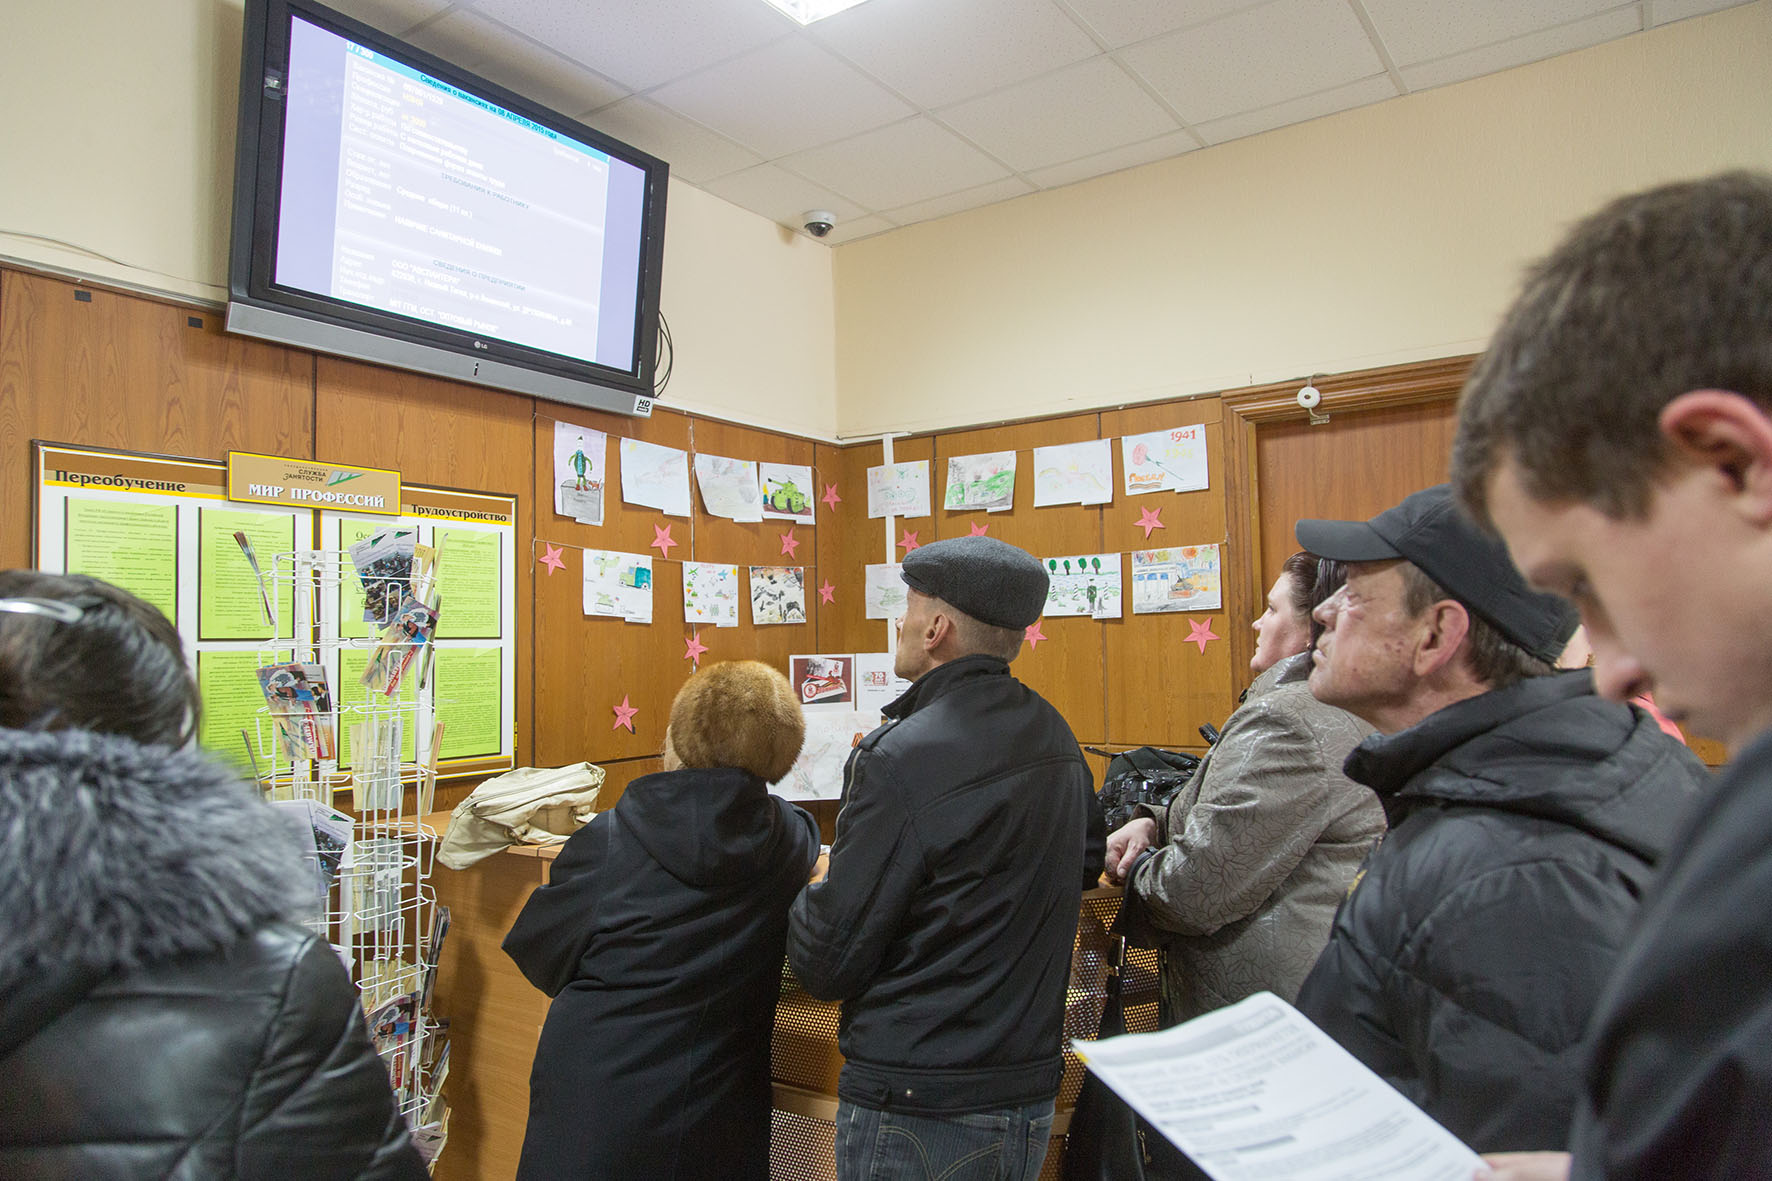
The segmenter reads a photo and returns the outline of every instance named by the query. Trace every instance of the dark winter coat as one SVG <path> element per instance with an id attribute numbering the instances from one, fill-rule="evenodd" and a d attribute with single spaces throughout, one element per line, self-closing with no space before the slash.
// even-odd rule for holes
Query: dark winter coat
<path id="1" fill-rule="evenodd" d="M 0 1098 L 0 1175 L 12 1181 L 35 1178 L 424 1178 L 426 1174 L 392 1100 L 386 1068 L 371 1048 L 357 993 L 329 944 L 283 919 L 315 893 L 315 878 L 284 819 L 207 757 L 86 732 L 0 733 L 0 1048 Z"/>
<path id="2" fill-rule="evenodd" d="M 543 1028 L 531 1077 L 529 1121 L 518 1176 L 525 1179 L 659 1178 L 663 1181 L 742 1181 L 769 1177 L 771 1034 L 782 969 L 788 905 L 811 871 L 819 850 L 816 825 L 803 810 L 768 794 L 765 782 L 743 769 L 685 769 L 645 776 L 630 783 L 614 808 L 597 816 L 563 845 L 546 884 L 532 894 L 503 945 L 530 981 L 554 998 Z"/>
<path id="3" fill-rule="evenodd" d="M 1367 739 L 1347 760 L 1348 775 L 1378 792 L 1391 826 L 1337 916 L 1328 946 L 1301 990 L 1297 1006 L 1357 1057 L 1478 1151 L 1553 1149 L 1565 1147 L 1580 1083 L 1583 1035 L 1657 866 L 1707 778 L 1703 765 L 1644 712 L 1594 697 L 1591 674 L 1584 670 L 1536 678 L 1448 706 L 1406 731 Z"/>
<path id="4" fill-rule="evenodd" d="M 1743 750 L 1706 796 L 1670 855 L 1597 1009 L 1583 1099 L 1572 1136 L 1573 1181 L 1657 1181 L 1668 1178 L 1720 1181 L 1772 1177 L 1772 919 L 1772 734 L 1764 734 Z"/>
<path id="5" fill-rule="evenodd" d="M 845 1058 L 838 1098 L 864 1107 L 928 1114 L 973 1113 L 1052 1099 L 1062 1077 L 1062 1020 L 1082 888 L 1095 882 L 1102 866 L 1104 825 L 1092 778 L 1069 727 L 1053 707 L 1010 675 L 1005 661 L 972 655 L 927 672 L 885 711 L 890 721 L 862 740 L 846 767 L 844 797 L 826 880 L 804 890 L 792 909 L 788 959 L 801 983 L 812 995 L 843 1001 L 838 1042 Z"/>

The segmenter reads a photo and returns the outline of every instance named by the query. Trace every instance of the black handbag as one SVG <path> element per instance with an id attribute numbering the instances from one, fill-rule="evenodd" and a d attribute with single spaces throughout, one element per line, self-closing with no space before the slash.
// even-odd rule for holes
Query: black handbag
<path id="1" fill-rule="evenodd" d="M 1086 1072 L 1070 1118 L 1061 1173 L 1062 1181 L 1144 1181 L 1146 1156 L 1142 1133 L 1136 1113 L 1092 1072 Z M 1125 965 L 1125 939 L 1113 938 L 1113 963 L 1103 982 L 1104 1002 L 1098 1037 L 1105 1038 L 1126 1034 L 1122 976 Z"/>

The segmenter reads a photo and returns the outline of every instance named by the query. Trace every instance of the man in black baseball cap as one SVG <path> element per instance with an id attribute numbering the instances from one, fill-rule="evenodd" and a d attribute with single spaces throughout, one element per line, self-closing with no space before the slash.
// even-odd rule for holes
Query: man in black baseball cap
<path id="1" fill-rule="evenodd" d="M 836 1162 L 841 1181 L 891 1172 L 895 1142 L 920 1145 L 919 1171 L 945 1176 L 983 1158 L 993 1162 L 994 1176 L 1037 1178 L 1063 1070 L 1061 1025 L 1082 888 L 1095 884 L 1103 859 L 1105 828 L 1089 769 L 1064 718 L 1008 671 L 1047 600 L 1048 574 L 1037 558 L 1014 546 L 983 536 L 938 541 L 908 553 L 902 567 L 909 600 L 899 625 L 896 672 L 914 685 L 884 710 L 889 722 L 864 738 L 850 757 L 827 876 L 804 890 L 791 908 L 787 954 L 797 977 L 812 995 L 843 1001 Z"/>
<path id="2" fill-rule="evenodd" d="M 1302 547 L 1349 564 L 1347 583 L 1315 612 L 1325 629 L 1314 654 L 1309 688 L 1321 700 L 1359 715 L 1379 729 L 1349 755 L 1345 772 L 1377 793 L 1391 825 L 1337 916 L 1328 946 L 1301 989 L 1297 1006 L 1349 1050 L 1479 1152 L 1565 1144 L 1580 1088 L 1579 1048 L 1587 1020 L 1635 917 L 1639 899 L 1705 775 L 1703 766 L 1646 714 L 1595 696 L 1589 670 L 1557 673 L 1553 666 L 1578 621 L 1568 603 L 1528 589 L 1501 543 L 1474 525 L 1442 485 L 1416 493 L 1367 521 L 1301 520 L 1295 531 Z"/>

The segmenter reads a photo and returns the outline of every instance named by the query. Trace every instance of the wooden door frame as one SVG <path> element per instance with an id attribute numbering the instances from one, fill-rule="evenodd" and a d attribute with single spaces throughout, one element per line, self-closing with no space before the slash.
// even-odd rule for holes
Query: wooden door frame
<path id="1" fill-rule="evenodd" d="M 1227 392 L 1221 395 L 1225 454 L 1227 557 L 1223 570 L 1230 648 L 1234 670 L 1245 670 L 1255 650 L 1252 629 L 1238 625 L 1254 618 L 1264 597 L 1259 566 L 1261 553 L 1260 492 L 1256 457 L 1257 433 L 1264 425 L 1307 420 L 1307 412 L 1297 404 L 1296 394 L 1306 380 L 1299 379 Z M 1323 395 L 1317 411 L 1321 416 L 1456 400 L 1476 355 L 1459 356 L 1309 379 Z"/>

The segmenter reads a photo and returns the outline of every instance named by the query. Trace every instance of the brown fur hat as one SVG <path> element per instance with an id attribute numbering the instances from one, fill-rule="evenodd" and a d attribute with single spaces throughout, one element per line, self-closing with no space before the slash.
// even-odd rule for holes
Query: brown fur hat
<path id="1" fill-rule="evenodd" d="M 755 660 L 713 663 L 691 677 L 673 700 L 666 740 L 666 764 L 669 768 L 672 754 L 681 766 L 694 768 L 733 767 L 744 769 L 773 784 L 786 776 L 799 754 L 804 738 L 804 716 L 787 678 L 774 668 Z"/>

